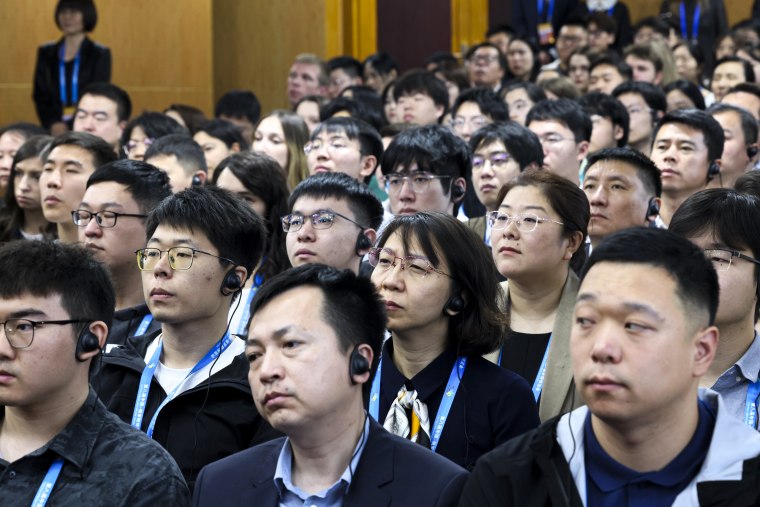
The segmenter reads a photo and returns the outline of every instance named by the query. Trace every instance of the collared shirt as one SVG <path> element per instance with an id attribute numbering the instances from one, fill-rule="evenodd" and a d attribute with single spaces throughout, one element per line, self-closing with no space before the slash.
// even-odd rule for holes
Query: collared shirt
<path id="1" fill-rule="evenodd" d="M 659 506 L 670 506 L 682 490 L 686 488 L 699 471 L 710 447 L 716 417 L 705 402 L 698 401 L 699 418 L 697 428 L 688 444 L 673 460 L 660 470 L 642 473 L 631 469 L 615 461 L 600 445 L 593 431 L 590 411 L 584 422 L 585 457 L 587 486 L 587 504 L 595 506 L 640 506 L 644 507 Z"/>
<path id="2" fill-rule="evenodd" d="M 756 331 L 753 342 L 739 360 L 719 377 L 711 389 L 719 393 L 723 399 L 727 412 L 740 419 L 744 420 L 747 393 L 749 385 L 757 381 L 760 370 L 760 340 Z"/>
<path id="3" fill-rule="evenodd" d="M 30 505 L 53 461 L 59 457 L 64 459 L 62 469 L 49 498 L 49 505 L 80 505 L 139 506 L 166 505 L 181 506 L 190 505 L 189 491 L 176 464 L 169 454 L 158 444 L 109 413 L 96 396 L 94 390 L 90 390 L 87 400 L 63 430 L 44 446 L 11 463 L 0 458 L 0 505 Z M 0 406 L 0 418 L 4 419 L 6 409 Z"/>
<path id="4" fill-rule="evenodd" d="M 353 473 L 357 468 L 369 434 L 369 417 L 365 418 L 364 429 L 356 446 L 349 465 L 338 480 L 330 487 L 320 492 L 310 495 L 299 488 L 292 483 L 292 462 L 293 458 L 292 449 L 288 439 L 286 439 L 277 461 L 274 477 L 275 484 L 280 494 L 280 507 L 342 507 L 344 498 L 353 478 Z"/>

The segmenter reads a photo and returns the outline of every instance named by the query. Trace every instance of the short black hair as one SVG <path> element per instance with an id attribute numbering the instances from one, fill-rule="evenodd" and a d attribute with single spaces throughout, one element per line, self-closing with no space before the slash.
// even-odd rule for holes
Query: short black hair
<path id="1" fill-rule="evenodd" d="M 489 38 L 494 35 L 498 34 L 503 33 L 511 37 L 515 36 L 515 32 L 513 27 L 507 24 L 501 24 L 490 27 L 486 32 L 484 37 Z"/>
<path id="2" fill-rule="evenodd" d="M 656 72 L 661 72 L 663 69 L 663 63 L 662 59 L 653 47 L 652 43 L 642 43 L 640 44 L 634 44 L 625 48 L 624 53 L 624 58 L 630 56 L 651 62 L 654 66 Z"/>
<path id="3" fill-rule="evenodd" d="M 503 69 L 506 73 L 508 66 L 506 57 L 496 45 L 487 41 L 485 41 L 474 45 L 470 47 L 465 55 L 464 60 L 469 61 L 477 50 L 484 47 L 489 47 L 497 50 L 497 60 L 501 69 Z"/>
<path id="4" fill-rule="evenodd" d="M 712 264 L 698 247 L 671 231 L 657 228 L 638 227 L 626 229 L 607 236 L 592 252 L 582 271 L 580 278 L 582 283 L 589 271 L 597 264 L 604 262 L 631 264 L 642 264 L 664 269 L 676 283 L 676 294 L 683 304 L 685 314 L 693 321 L 695 311 L 704 311 L 707 315 L 708 325 L 713 325 L 716 316 L 719 299 L 719 286 L 716 272 Z"/>
<path id="5" fill-rule="evenodd" d="M 751 83 L 755 83 L 755 73 L 753 68 L 751 64 L 747 61 L 743 59 L 736 56 L 727 56 L 722 58 L 716 62 L 713 68 L 713 77 L 715 72 L 719 66 L 725 63 L 738 63 L 742 65 L 744 73 L 745 82 Z"/>
<path id="6" fill-rule="evenodd" d="M 234 144 L 238 144 L 240 151 L 247 151 L 251 147 L 243 136 L 240 128 L 228 120 L 218 119 L 212 119 L 202 122 L 196 132 L 204 132 L 209 136 L 221 140 L 231 150 Z"/>
<path id="7" fill-rule="evenodd" d="M 338 113 L 347 112 L 350 117 L 367 123 L 377 130 L 383 126 L 386 122 L 383 116 L 381 107 L 371 107 L 365 102 L 341 95 L 325 104 L 320 109 L 320 122 L 324 122 L 335 117 Z M 378 102 L 376 106 L 380 106 L 378 97 Z"/>
<path id="8" fill-rule="evenodd" d="M 183 134 L 188 135 L 189 131 L 172 118 L 162 113 L 148 111 L 143 113 L 130 121 L 125 128 L 122 134 L 120 141 L 122 147 L 126 146 L 129 142 L 131 134 L 135 127 L 140 127 L 144 132 L 146 137 L 155 140 L 170 134 Z"/>
<path id="9" fill-rule="evenodd" d="M 48 131 L 38 125 L 26 122 L 17 122 L 8 124 L 0 128 L 0 137 L 6 133 L 11 132 L 18 134 L 26 140 L 30 139 L 31 137 L 49 135 Z"/>
<path id="10" fill-rule="evenodd" d="M 85 32 L 90 32 L 94 30 L 97 24 L 98 19 L 96 6 L 93 0 L 59 0 L 56 6 L 54 17 L 55 24 L 60 30 L 59 17 L 62 10 L 69 9 L 80 11 L 83 17 L 83 26 Z"/>
<path id="11" fill-rule="evenodd" d="M 218 251 L 219 255 L 230 259 L 238 265 L 245 267 L 250 276 L 261 259 L 266 240 L 266 227 L 262 219 L 240 198 L 228 191 L 214 186 L 199 186 L 189 188 L 172 195 L 162 201 L 149 215 L 146 221 L 146 239 L 150 239 L 159 225 L 165 225 L 177 229 L 183 229 L 204 234 Z M 220 264 L 226 264 L 220 259 Z"/>
<path id="12" fill-rule="evenodd" d="M 649 16 L 639 21 L 634 27 L 633 32 L 634 34 L 644 27 L 651 28 L 655 32 L 661 35 L 664 39 L 668 39 L 670 32 L 670 25 L 664 20 L 659 17 L 653 16 Z"/>
<path id="13" fill-rule="evenodd" d="M 758 135 L 758 124 L 754 117 L 750 112 L 743 108 L 728 104 L 718 103 L 713 105 L 706 111 L 713 117 L 717 114 L 732 112 L 738 114 L 740 119 L 745 145 L 749 146 L 757 143 Z"/>
<path id="14" fill-rule="evenodd" d="M 206 119 L 205 114 L 198 108 L 190 105 L 178 103 L 171 103 L 163 112 L 168 115 L 172 111 L 181 117 L 182 121 L 189 131 L 190 135 L 194 135 L 198 130 L 200 126 Z"/>
<path id="15" fill-rule="evenodd" d="M 144 160 L 148 160 L 153 157 L 162 155 L 175 156 L 179 164 L 188 176 L 200 170 L 201 171 L 207 172 L 207 166 L 204 154 L 202 149 L 188 134 L 171 134 L 159 138 L 149 147 L 144 156 Z"/>
<path id="16" fill-rule="evenodd" d="M 705 144 L 708 150 L 708 160 L 712 161 L 720 159 L 723 151 L 725 138 L 723 130 L 720 124 L 711 116 L 707 112 L 696 109 L 683 109 L 669 112 L 660 120 L 656 126 L 652 137 L 654 142 L 660 129 L 665 125 L 670 124 L 682 124 L 695 130 L 699 130 L 703 135 Z"/>
<path id="17" fill-rule="evenodd" d="M 669 93 L 675 90 L 679 91 L 688 97 L 696 109 L 704 110 L 706 105 L 705 104 L 704 98 L 700 90 L 699 86 L 692 82 L 684 79 L 679 79 L 668 84 L 663 88 L 666 98 Z"/>
<path id="18" fill-rule="evenodd" d="M 362 63 L 364 70 L 369 63 L 380 75 L 387 75 L 393 70 L 399 71 L 398 65 L 391 56 L 383 52 L 379 52 L 368 56 Z"/>
<path id="19" fill-rule="evenodd" d="M 665 112 L 667 109 L 667 101 L 666 96 L 661 88 L 650 83 L 638 81 L 628 81 L 620 84 L 614 89 L 612 95 L 619 99 L 621 95 L 628 93 L 639 94 L 647 104 L 649 108 L 653 110 L 652 115 L 653 119 L 657 119 L 657 112 Z"/>
<path id="20" fill-rule="evenodd" d="M 598 151 L 590 155 L 587 159 L 586 172 L 598 162 L 611 160 L 625 163 L 635 168 L 638 177 L 644 185 L 648 194 L 653 196 L 660 197 L 662 192 L 662 185 L 660 171 L 651 159 L 647 157 L 638 151 L 625 147 L 607 148 Z"/>
<path id="21" fill-rule="evenodd" d="M 509 113 L 506 105 L 493 90 L 482 87 L 478 87 L 463 91 L 464 92 L 460 93 L 451 109 L 451 116 L 454 117 L 463 103 L 468 102 L 472 102 L 477 104 L 482 114 L 489 117 L 494 122 L 503 122 L 509 120 Z"/>
<path id="22" fill-rule="evenodd" d="M 449 97 L 446 85 L 432 73 L 424 70 L 413 70 L 406 73 L 393 83 L 393 94 L 394 100 L 398 101 L 400 97 L 419 93 L 429 96 L 433 101 L 436 106 L 441 106 L 443 111 L 439 120 L 445 116 L 448 111 Z"/>
<path id="23" fill-rule="evenodd" d="M 3 267 L 3 275 L 0 279 L 0 298 L 7 299 L 19 298 L 27 294 L 37 297 L 61 296 L 61 305 L 71 319 L 91 321 L 103 321 L 110 329 L 115 306 L 115 297 L 114 290 L 108 271 L 82 246 L 49 241 L 14 241 L 0 247 L 0 263 Z"/>
<path id="24" fill-rule="evenodd" d="M 128 121 L 132 113 L 132 105 L 131 100 L 127 92 L 113 83 L 99 82 L 88 84 L 81 93 L 80 98 L 88 95 L 104 97 L 110 100 L 116 104 L 116 108 L 118 121 Z"/>
<path id="25" fill-rule="evenodd" d="M 215 108 L 215 117 L 219 119 L 222 115 L 233 118 L 245 118 L 249 120 L 252 125 L 256 125 L 260 119 L 261 111 L 261 106 L 259 101 L 255 94 L 248 90 L 231 90 L 223 95 L 217 102 Z"/>
<path id="26" fill-rule="evenodd" d="M 522 81 L 509 84 L 503 88 L 503 92 L 500 93 L 502 99 L 506 99 L 506 94 L 514 90 L 524 89 L 529 98 L 534 104 L 547 99 L 547 97 L 543 89 L 534 83 L 527 81 Z"/>
<path id="27" fill-rule="evenodd" d="M 578 99 L 579 104 L 589 116 L 597 115 L 609 119 L 614 126 L 619 126 L 623 131 L 623 137 L 617 141 L 617 146 L 622 147 L 626 145 L 628 141 L 629 129 L 629 115 L 625 106 L 616 98 L 600 92 L 589 92 Z"/>
<path id="28" fill-rule="evenodd" d="M 509 155 L 517 161 L 521 172 L 533 164 L 537 167 L 542 167 L 544 157 L 542 145 L 536 134 L 527 128 L 515 122 L 509 122 L 489 124 L 474 132 L 470 140 L 470 148 L 473 153 L 481 146 L 487 146 L 495 142 L 503 143 Z"/>
<path id="29" fill-rule="evenodd" d="M 87 188 L 98 183 L 109 182 L 114 182 L 125 186 L 127 191 L 138 205 L 141 213 L 147 215 L 165 198 L 171 195 L 171 188 L 166 173 L 149 164 L 141 161 L 122 159 L 102 165 L 87 180 Z"/>
<path id="30" fill-rule="evenodd" d="M 615 35 L 618 33 L 618 25 L 614 18 L 609 15 L 605 12 L 599 11 L 593 11 L 588 17 L 586 25 L 593 23 L 596 24 L 597 28 L 603 32 Z"/>
<path id="31" fill-rule="evenodd" d="M 613 67 L 625 80 L 630 81 L 632 78 L 632 68 L 616 54 L 608 50 L 607 52 L 597 55 L 590 59 L 589 74 L 597 67 L 603 65 L 607 65 Z"/>
<path id="32" fill-rule="evenodd" d="M 360 147 L 360 152 L 362 156 L 374 156 L 379 164 L 383 153 L 383 144 L 379 132 L 370 124 L 357 118 L 347 117 L 335 117 L 324 120 L 316 126 L 309 139 L 314 141 L 319 135 L 324 132 L 329 134 L 340 133 L 344 134 L 350 140 L 358 140 Z M 371 175 L 364 179 L 369 180 Z"/>
<path id="33" fill-rule="evenodd" d="M 699 237 L 706 233 L 714 236 L 718 242 L 733 250 L 749 249 L 752 253 L 751 257 L 760 258 L 760 201 L 755 196 L 740 193 L 732 189 L 716 188 L 697 192 L 686 199 L 676 211 L 669 225 L 669 231 L 686 238 Z M 755 319 L 760 313 L 760 283 L 755 283 L 758 300 L 755 311 Z M 760 271 L 758 265 L 754 265 L 754 270 L 756 282 Z"/>
<path id="34" fill-rule="evenodd" d="M 92 156 L 95 168 L 99 167 L 109 162 L 117 160 L 117 156 L 112 146 L 101 138 L 85 132 L 67 132 L 54 138 L 43 155 L 43 160 L 46 160 L 50 153 L 56 148 L 60 146 L 73 145 L 81 148 L 89 152 Z"/>
<path id="35" fill-rule="evenodd" d="M 333 58 L 327 61 L 328 73 L 338 69 L 342 69 L 349 76 L 353 78 L 360 77 L 362 76 L 362 64 L 355 58 L 349 56 L 342 55 Z"/>
<path id="36" fill-rule="evenodd" d="M 593 126 L 589 116 L 576 101 L 568 99 L 559 99 L 555 100 L 544 100 L 535 104 L 528 114 L 526 120 L 526 126 L 529 126 L 532 121 L 556 121 L 565 125 L 568 129 L 572 131 L 576 142 L 589 141 L 591 136 Z"/>
<path id="37" fill-rule="evenodd" d="M 382 223 L 384 212 L 382 205 L 366 184 L 359 182 L 345 173 L 318 173 L 304 180 L 294 188 L 287 201 L 287 212 L 292 211 L 296 201 L 302 197 L 308 197 L 314 199 L 326 199 L 331 198 L 345 201 L 354 215 L 357 222 L 363 226 L 377 230 Z"/>

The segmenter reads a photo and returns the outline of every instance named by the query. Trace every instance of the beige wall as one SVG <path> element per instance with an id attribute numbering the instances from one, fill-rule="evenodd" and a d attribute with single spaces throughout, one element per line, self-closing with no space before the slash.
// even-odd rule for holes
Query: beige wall
<path id="1" fill-rule="evenodd" d="M 642 18 L 659 14 L 661 0 L 622 0 L 629 8 L 632 23 L 635 23 Z M 724 0 L 728 17 L 729 26 L 749 17 L 751 12 L 752 0 Z"/>

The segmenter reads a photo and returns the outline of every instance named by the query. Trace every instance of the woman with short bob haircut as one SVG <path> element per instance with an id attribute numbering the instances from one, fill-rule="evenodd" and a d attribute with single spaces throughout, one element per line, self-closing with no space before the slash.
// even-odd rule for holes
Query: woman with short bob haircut
<path id="1" fill-rule="evenodd" d="M 492 255 L 498 271 L 509 280 L 501 283 L 506 295 L 505 313 L 510 322 L 510 329 L 504 344 L 499 351 L 488 356 L 490 360 L 523 376 L 533 387 L 533 395 L 539 404 L 539 414 L 542 421 L 567 412 L 583 403 L 575 391 L 570 362 L 569 340 L 574 306 L 579 284 L 577 273 L 585 261 L 585 243 L 590 215 L 589 202 L 584 192 L 570 181 L 548 171 L 528 169 L 502 187 L 498 199 L 499 209 L 490 213 Z"/>
<path id="2" fill-rule="evenodd" d="M 375 266 L 371 278 L 386 305 L 390 338 L 384 343 L 380 366 L 373 382 L 369 400 L 369 412 L 390 431 L 427 447 L 465 468 L 472 468 L 478 457 L 500 444 L 538 424 L 535 403 L 526 382 L 517 375 L 485 361 L 481 356 L 499 347 L 505 332 L 506 320 L 502 311 L 503 299 L 494 265 L 481 238 L 452 216 L 440 213 L 421 212 L 414 215 L 395 217 L 384 230 L 375 248 L 370 251 L 370 264 Z"/>

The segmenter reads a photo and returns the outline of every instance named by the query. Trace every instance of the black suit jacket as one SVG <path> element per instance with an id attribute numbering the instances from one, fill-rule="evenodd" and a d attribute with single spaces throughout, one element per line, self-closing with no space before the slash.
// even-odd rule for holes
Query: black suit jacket
<path id="1" fill-rule="evenodd" d="M 544 3 L 543 16 L 539 20 L 537 0 L 518 0 L 513 2 L 513 24 L 517 36 L 527 38 L 537 45 L 539 45 L 539 41 L 537 27 L 540 22 L 545 22 L 548 14 L 548 2 Z M 554 13 L 551 21 L 555 38 L 556 38 L 562 25 L 568 20 L 583 14 L 585 5 L 579 4 L 578 0 L 555 0 Z"/>
<path id="2" fill-rule="evenodd" d="M 456 505 L 468 474 L 459 466 L 419 445 L 390 434 L 371 419 L 369 436 L 347 494 L 343 502 L 344 506 L 378 507 L 412 505 L 416 507 L 443 507 Z M 277 460 L 286 439 L 280 438 L 238 453 L 206 466 L 201 472 L 196 483 L 193 501 L 194 506 L 217 506 L 275 507 L 279 506 L 279 492 L 274 481 L 274 476 Z"/>

